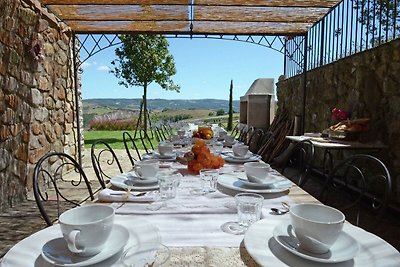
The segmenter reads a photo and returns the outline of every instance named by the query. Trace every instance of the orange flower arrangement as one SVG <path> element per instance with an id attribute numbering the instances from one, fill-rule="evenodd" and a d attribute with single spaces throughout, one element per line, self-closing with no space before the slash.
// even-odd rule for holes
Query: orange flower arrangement
<path id="1" fill-rule="evenodd" d="M 188 162 L 188 170 L 197 174 L 198 174 L 200 170 L 205 169 L 211 169 L 209 168 L 217 169 L 223 166 L 225 162 L 223 158 L 212 154 L 208 146 L 206 146 L 205 141 L 202 139 L 197 139 L 191 150 L 192 155 L 188 155 L 192 157 Z"/>

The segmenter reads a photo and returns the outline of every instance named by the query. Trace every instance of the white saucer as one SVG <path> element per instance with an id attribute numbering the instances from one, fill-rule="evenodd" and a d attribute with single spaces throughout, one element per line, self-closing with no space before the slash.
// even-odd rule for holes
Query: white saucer
<path id="1" fill-rule="evenodd" d="M 287 222 L 285 223 L 279 224 L 275 227 L 273 231 L 273 235 L 276 241 L 283 247 L 290 252 L 302 258 L 313 261 L 325 263 L 334 263 L 346 261 L 353 259 L 359 251 L 359 243 L 355 239 L 345 232 L 341 232 L 336 242 L 332 246 L 328 252 L 323 254 L 315 254 L 307 251 L 301 248 L 297 239 L 295 236 L 294 231 L 291 225 Z"/>
<path id="2" fill-rule="evenodd" d="M 128 187 L 125 183 L 126 180 L 128 179 L 126 175 L 120 175 L 113 177 L 110 179 L 110 183 L 114 186 L 123 189 L 127 189 Z M 159 188 L 158 182 L 153 184 L 146 185 L 142 184 L 135 184 L 130 188 L 133 190 L 143 191 L 148 190 L 155 190 Z"/>
<path id="3" fill-rule="evenodd" d="M 238 176 L 238 177 L 243 184 L 250 187 L 257 188 L 269 188 L 273 187 L 274 183 L 281 181 L 283 179 L 279 179 L 275 177 L 271 176 L 267 179 L 261 183 L 257 183 L 251 182 L 247 179 L 247 177 Z"/>
<path id="4" fill-rule="evenodd" d="M 155 153 L 155 157 L 156 157 L 160 159 L 171 159 L 176 158 L 176 153 L 166 154 L 162 155 L 158 153 Z"/>
<path id="5" fill-rule="evenodd" d="M 259 161 L 261 158 L 261 156 L 254 154 L 248 158 L 236 158 L 229 156 L 224 157 L 224 160 L 228 162 L 235 163 L 242 163 L 255 161 Z"/>
<path id="6" fill-rule="evenodd" d="M 236 139 L 235 141 L 231 142 L 223 141 L 222 144 L 223 142 L 223 146 L 232 146 L 238 142 Z"/>
<path id="7" fill-rule="evenodd" d="M 293 183 L 288 180 L 284 179 L 283 179 L 279 182 L 275 183 L 274 185 L 269 188 L 257 188 L 253 187 L 253 188 L 246 186 L 241 179 L 237 178 L 237 175 L 224 174 L 220 174 L 218 180 L 218 184 L 226 188 L 234 190 L 240 192 L 250 192 L 263 194 L 274 193 L 279 193 L 284 192 L 290 189 Z"/>
<path id="8" fill-rule="evenodd" d="M 235 153 L 231 152 L 226 154 L 228 155 L 228 156 L 234 159 L 241 159 L 243 160 L 248 159 L 253 156 L 254 156 L 254 154 L 250 152 L 249 151 L 246 155 L 242 156 L 238 156 L 233 154 Z"/>
<path id="9" fill-rule="evenodd" d="M 158 182 L 158 180 L 156 177 L 145 179 L 142 178 L 136 175 L 136 173 L 127 173 L 127 179 L 125 182 L 125 183 L 129 182 L 134 185 L 149 185 L 154 184 Z"/>
<path id="10" fill-rule="evenodd" d="M 92 265 L 103 261 L 111 257 L 120 251 L 125 246 L 129 239 L 129 231 L 124 227 L 120 225 L 115 224 L 104 248 L 100 253 L 93 256 L 86 257 L 82 257 L 70 252 L 67 246 L 66 242 L 62 237 L 50 240 L 43 245 L 41 255 L 46 261 L 56 266 L 75 267 Z"/>

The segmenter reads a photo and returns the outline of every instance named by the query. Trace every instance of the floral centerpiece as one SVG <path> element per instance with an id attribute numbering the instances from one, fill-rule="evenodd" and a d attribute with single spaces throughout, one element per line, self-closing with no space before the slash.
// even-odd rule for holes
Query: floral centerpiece
<path id="1" fill-rule="evenodd" d="M 211 127 L 198 127 L 198 130 L 193 132 L 193 133 L 192 137 L 204 139 L 209 140 L 213 138 L 214 133 Z"/>
<path id="2" fill-rule="evenodd" d="M 224 159 L 220 156 L 215 155 L 210 152 L 210 148 L 206 145 L 204 139 L 197 139 L 195 143 L 192 147 L 190 152 L 185 153 L 183 157 L 177 157 L 177 161 L 188 166 L 188 170 L 192 172 L 197 174 L 203 169 L 218 169 L 224 165 Z"/>

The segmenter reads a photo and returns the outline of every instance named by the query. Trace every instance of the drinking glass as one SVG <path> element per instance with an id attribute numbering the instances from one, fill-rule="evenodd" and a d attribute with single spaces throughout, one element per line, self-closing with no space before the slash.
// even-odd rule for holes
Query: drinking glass
<path id="1" fill-rule="evenodd" d="M 220 172 L 216 169 L 204 169 L 200 171 L 200 176 L 201 182 L 202 192 L 205 193 L 215 192 L 217 189 L 217 184 L 219 173 Z"/>
<path id="2" fill-rule="evenodd" d="M 224 223 L 220 228 L 225 232 L 238 235 L 244 234 L 250 225 L 259 220 L 260 220 L 262 207 L 264 198 L 263 196 L 258 194 L 252 193 L 240 193 L 235 195 L 235 199 L 237 210 L 238 218 L 238 222 L 230 222 Z"/>
<path id="3" fill-rule="evenodd" d="M 247 228 L 253 223 L 260 220 L 262 207 L 263 203 L 264 197 L 258 194 L 252 193 L 240 193 L 235 196 L 235 201 L 237 206 L 238 216 L 238 224 L 243 227 Z"/>
<path id="4" fill-rule="evenodd" d="M 168 247 L 159 242 L 151 242 L 149 243 L 138 243 L 124 251 L 120 259 L 122 266 L 131 267 L 136 267 L 151 266 L 156 267 L 161 266 L 169 260 L 170 256 L 170 251 Z"/>
<path id="5" fill-rule="evenodd" d="M 161 176 L 158 181 L 159 186 L 160 198 L 161 200 L 165 200 L 172 199 L 176 197 L 176 194 L 177 188 L 179 184 L 179 179 L 175 177 Z"/>
<path id="6" fill-rule="evenodd" d="M 212 151 L 214 155 L 220 155 L 222 152 L 223 148 L 223 144 L 220 142 L 216 142 L 216 143 L 212 145 Z"/>

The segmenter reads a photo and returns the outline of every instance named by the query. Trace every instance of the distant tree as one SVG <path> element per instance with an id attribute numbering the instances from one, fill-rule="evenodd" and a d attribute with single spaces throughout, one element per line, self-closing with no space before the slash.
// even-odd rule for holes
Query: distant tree
<path id="1" fill-rule="evenodd" d="M 227 130 L 230 131 L 232 130 L 233 126 L 233 80 L 231 80 L 230 86 L 229 103 L 228 119 Z"/>
<path id="2" fill-rule="evenodd" d="M 180 86 L 174 84 L 171 78 L 176 72 L 173 56 L 169 54 L 168 47 L 168 43 L 165 37 L 160 35 L 140 35 L 142 34 L 128 35 L 119 35 L 122 44 L 120 48 L 116 48 L 115 53 L 118 58 L 110 63 L 116 67 L 111 72 L 121 80 L 117 83 L 126 87 L 135 86 L 139 86 L 143 87 L 143 110 L 142 114 L 143 120 L 144 130 L 147 131 L 147 116 L 145 115 L 147 110 L 147 87 L 154 81 L 166 90 L 175 90 L 179 93 Z"/>
<path id="3" fill-rule="evenodd" d="M 216 111 L 216 116 L 220 116 L 225 114 L 225 111 L 222 109 L 220 109 Z"/>
<path id="4" fill-rule="evenodd" d="M 377 45 L 378 42 L 384 42 L 387 37 L 390 42 L 393 35 L 398 36 L 400 33 L 399 17 L 400 11 L 400 1 L 396 0 L 372 1 L 374 0 L 361 0 L 353 3 L 353 8 L 357 10 L 361 10 L 361 15 L 358 16 L 358 21 L 367 27 L 370 33 L 374 33 L 375 39 L 371 39 L 371 43 L 372 41 L 377 42 L 372 45 Z M 386 34 L 387 31 L 388 37 Z"/>

